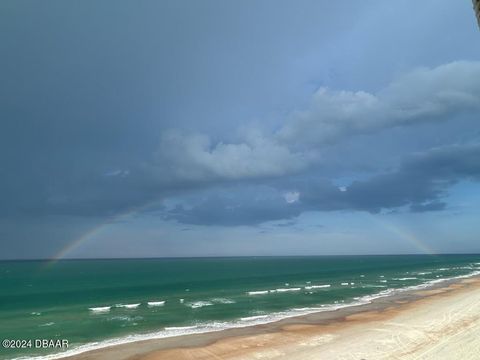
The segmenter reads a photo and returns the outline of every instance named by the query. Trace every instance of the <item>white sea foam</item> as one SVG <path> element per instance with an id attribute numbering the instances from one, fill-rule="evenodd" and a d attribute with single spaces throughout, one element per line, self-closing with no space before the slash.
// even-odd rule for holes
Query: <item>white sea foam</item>
<path id="1" fill-rule="evenodd" d="M 393 280 L 405 281 L 410 280 L 415 280 L 418 278 L 416 277 L 405 277 L 401 278 L 393 278 Z"/>
<path id="2" fill-rule="evenodd" d="M 235 301 L 231 299 L 225 298 L 214 298 L 210 301 L 216 304 L 231 304 L 235 303 Z"/>
<path id="3" fill-rule="evenodd" d="M 113 316 L 106 320 L 111 321 L 130 321 L 133 319 L 129 316 Z"/>
<path id="4" fill-rule="evenodd" d="M 302 290 L 302 288 L 298 287 L 294 287 L 296 288 L 280 288 L 272 290 L 270 290 L 268 291 L 273 293 L 276 292 L 282 293 L 280 292 L 293 292 Z"/>
<path id="5" fill-rule="evenodd" d="M 252 291 L 248 291 L 247 294 L 250 295 L 263 295 L 271 293 L 275 293 L 292 292 L 300 291 L 303 289 L 300 287 L 294 287 L 290 288 L 281 288 L 266 290 Z M 306 286 L 305 289 L 312 289 L 315 287 L 311 286 Z"/>
<path id="6" fill-rule="evenodd" d="M 132 304 L 117 304 L 116 307 L 130 309 L 134 309 L 140 306 L 142 304 L 140 303 L 136 303 Z"/>
<path id="7" fill-rule="evenodd" d="M 249 295 L 262 295 L 267 294 L 270 292 L 267 290 L 264 290 L 260 291 L 250 291 L 246 293 Z"/>
<path id="8" fill-rule="evenodd" d="M 304 311 L 323 310 L 322 307 L 306 307 L 302 308 L 294 308 L 291 310 L 295 311 L 304 312 Z"/>
<path id="9" fill-rule="evenodd" d="M 51 326 L 55 324 L 54 322 L 49 322 L 44 324 L 38 325 L 41 327 L 46 327 Z"/>
<path id="10" fill-rule="evenodd" d="M 39 312 L 31 312 L 30 314 L 32 315 L 39 316 L 42 314 Z"/>
<path id="11" fill-rule="evenodd" d="M 188 306 L 192 308 L 192 309 L 201 308 L 206 306 L 210 306 L 214 305 L 212 302 L 208 301 L 194 301 L 196 302 L 192 302 L 185 304 Z"/>
<path id="12" fill-rule="evenodd" d="M 378 293 L 373 294 L 355 298 L 358 302 L 358 304 L 367 304 L 372 302 L 373 300 L 391 295 L 395 292 L 395 289 L 388 289 L 381 291 Z"/>
<path id="13" fill-rule="evenodd" d="M 347 282 L 342 282 L 341 285 L 343 286 L 347 286 L 350 284 Z"/>
<path id="14" fill-rule="evenodd" d="M 389 282 L 386 280 L 380 280 L 380 282 L 385 283 Z"/>
<path id="15" fill-rule="evenodd" d="M 194 329 L 198 327 L 199 326 L 193 325 L 195 326 L 190 326 L 172 327 L 165 327 L 164 329 L 167 331 L 181 331 Z"/>
<path id="16" fill-rule="evenodd" d="M 451 277 L 441 278 L 436 279 L 427 281 L 427 282 L 420 284 L 396 289 L 396 291 L 400 292 L 407 291 L 424 289 L 436 284 L 441 283 L 447 281 L 459 279 L 467 278 L 480 275 L 480 271 L 475 271 L 468 274 L 455 276 Z"/>
<path id="17" fill-rule="evenodd" d="M 258 316 L 243 317 L 239 319 L 242 321 L 249 321 L 261 319 L 264 319 L 268 317 L 268 315 L 256 315 Z"/>
<path id="18" fill-rule="evenodd" d="M 330 284 L 326 284 L 324 285 L 317 285 L 305 286 L 305 289 L 309 290 L 311 289 L 328 288 L 332 286 Z"/>
<path id="19" fill-rule="evenodd" d="M 89 310 L 95 313 L 100 313 L 109 312 L 111 308 L 111 306 L 106 306 L 104 307 L 95 307 L 89 308 Z"/>
<path id="20" fill-rule="evenodd" d="M 272 322 L 291 317 L 306 315 L 311 313 L 327 311 L 333 311 L 342 308 L 367 304 L 375 299 L 388 296 L 400 292 L 423 289 L 439 283 L 451 280 L 466 278 L 480 275 L 480 271 L 477 270 L 469 274 L 446 278 L 432 280 L 422 284 L 396 289 L 387 289 L 378 293 L 357 298 L 356 301 L 339 305 L 335 304 L 324 305 L 320 307 L 302 308 L 270 314 L 265 317 L 248 320 L 242 320 L 230 322 L 220 322 L 216 321 L 189 327 L 185 327 L 175 330 L 163 330 L 146 334 L 138 334 L 81 345 L 63 352 L 41 356 L 31 357 L 20 357 L 11 360 L 53 360 L 76 355 L 86 352 L 112 346 L 117 345 L 152 339 L 158 339 L 175 336 L 219 331 L 231 328 L 237 328 Z"/>
<path id="21" fill-rule="evenodd" d="M 154 307 L 166 305 L 165 304 L 166 301 L 151 301 L 147 302 L 147 304 L 149 307 Z"/>

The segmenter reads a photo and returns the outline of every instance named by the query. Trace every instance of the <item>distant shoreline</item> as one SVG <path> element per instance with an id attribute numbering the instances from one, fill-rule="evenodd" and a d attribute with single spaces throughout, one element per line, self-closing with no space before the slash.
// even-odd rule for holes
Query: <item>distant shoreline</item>
<path id="1" fill-rule="evenodd" d="M 453 279 L 448 279 L 421 289 L 413 289 L 405 291 L 399 291 L 393 294 L 373 299 L 369 304 L 347 306 L 333 311 L 323 311 L 287 318 L 273 322 L 245 327 L 227 329 L 216 331 L 162 338 L 128 342 L 86 351 L 70 356 L 63 356 L 56 354 L 55 358 L 78 360 L 109 359 L 175 359 L 182 359 L 181 354 L 191 348 L 200 349 L 215 346 L 215 344 L 236 341 L 240 338 L 248 337 L 249 338 L 262 337 L 282 334 L 287 329 L 302 327 L 311 328 L 323 332 L 327 329 L 339 327 L 343 329 L 348 323 L 347 319 L 358 316 L 368 318 L 373 314 L 380 315 L 389 312 L 404 313 L 404 310 L 415 308 L 417 303 L 432 301 L 446 294 L 450 297 L 467 292 L 472 289 L 477 292 L 480 300 L 480 274 Z M 221 358 L 230 359 L 230 355 L 226 354 Z"/>

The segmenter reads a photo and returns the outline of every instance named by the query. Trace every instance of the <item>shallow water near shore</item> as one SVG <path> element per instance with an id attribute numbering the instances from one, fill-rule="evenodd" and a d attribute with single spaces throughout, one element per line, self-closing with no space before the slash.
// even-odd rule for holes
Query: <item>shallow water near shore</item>
<path id="1" fill-rule="evenodd" d="M 64 260 L 51 265 L 41 261 L 0 261 L 0 334 L 2 339 L 69 339 L 69 354 L 109 344 L 158 337 L 164 337 L 251 325 L 278 320 L 282 318 L 358 304 L 399 290 L 425 286 L 446 279 L 478 273 L 480 269 L 480 255 L 407 255 L 399 256 L 264 257 L 181 259 Z M 0 351 L 0 359 L 38 356 L 53 358 L 58 350 L 26 348 Z"/>

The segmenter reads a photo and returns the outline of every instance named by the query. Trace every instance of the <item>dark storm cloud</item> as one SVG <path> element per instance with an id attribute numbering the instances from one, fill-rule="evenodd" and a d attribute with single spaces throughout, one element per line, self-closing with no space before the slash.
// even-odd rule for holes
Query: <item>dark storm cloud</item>
<path id="1" fill-rule="evenodd" d="M 178 200 L 174 205 L 162 210 L 165 218 L 193 224 L 224 225 L 254 224 L 279 219 L 290 219 L 306 211 L 355 210 L 376 211 L 410 205 L 412 211 L 441 210 L 443 195 L 450 185 L 469 176 L 466 169 L 450 167 L 439 174 L 441 166 L 425 160 L 425 172 L 406 162 L 398 167 L 400 156 L 441 145 L 473 140 L 480 99 L 479 49 L 470 45 L 478 30 L 465 19 L 472 14 L 469 6 L 446 1 L 405 2 L 394 9 L 384 2 L 310 1 L 139 1 L 84 1 L 75 3 L 49 0 L 40 2 L 7 0 L 0 3 L 0 218 L 5 223 L 0 234 L 1 242 L 18 244 L 11 246 L 13 257 L 37 236 L 46 253 L 72 238 L 123 213 L 137 210 L 140 216 L 159 212 L 159 207 L 144 209 L 145 204 Z M 345 193 L 336 186 L 338 174 L 369 180 L 354 182 Z M 397 138 L 398 151 L 391 157 L 391 142 L 380 137 L 405 128 L 404 138 Z M 417 137 L 417 129 L 430 123 L 434 129 L 422 128 L 428 143 Z M 363 136 L 371 136 L 353 150 L 349 146 Z M 381 165 L 370 158 L 372 153 L 382 160 Z M 450 135 L 455 124 L 455 135 L 464 136 L 460 140 Z M 386 167 L 398 170 L 387 173 Z"/>
<path id="2" fill-rule="evenodd" d="M 0 133 L 0 190 L 2 197 L 0 213 L 5 215 L 62 213 L 88 215 L 100 215 L 118 212 L 169 192 L 172 188 L 195 187 L 194 181 L 199 182 L 283 174 L 303 167 L 303 159 L 267 138 L 245 139 L 231 143 L 231 131 L 247 119 L 295 97 L 300 84 L 308 80 L 311 70 L 293 75 L 291 71 L 296 55 L 311 51 L 313 41 L 328 37 L 328 33 L 318 29 L 335 29 L 340 32 L 355 16 L 350 12 L 338 22 L 323 14 L 344 12 L 339 6 L 306 1 L 315 11 L 306 11 L 290 2 L 238 3 L 223 4 L 208 0 L 200 4 L 182 1 L 162 2 L 144 1 L 141 6 L 125 1 L 99 3 L 87 1 L 74 5 L 56 1 L 34 2 L 4 1 L 0 6 L 0 67 L 2 74 L 0 89 L 1 128 Z M 195 133 L 175 145 L 167 129 L 177 127 Z M 165 158 L 177 149 L 186 150 L 176 156 Z M 212 139 L 216 150 L 211 152 L 208 144 Z M 219 146 L 218 138 L 230 140 Z M 209 136 L 196 135 L 198 131 L 205 131 Z M 237 157 L 239 166 L 231 166 Z"/>
<path id="3" fill-rule="evenodd" d="M 43 123 L 23 128 L 14 115 L 6 121 L 7 129 L 15 134 L 16 144 L 4 132 L 5 146 L 21 150 L 6 159 L 1 182 L 2 189 L 9 189 L 2 204 L 2 213 L 49 214 L 63 214 L 97 216 L 110 216 L 151 201 L 167 197 L 173 192 L 201 187 L 225 186 L 228 182 L 268 181 L 272 178 L 283 178 L 306 171 L 321 159 L 322 150 L 336 139 L 388 131 L 393 128 L 409 127 L 427 122 L 444 123 L 460 114 L 478 112 L 480 100 L 480 62 L 455 62 L 430 69 L 424 68 L 407 73 L 375 95 L 364 92 L 330 92 L 323 88 L 313 95 L 313 103 L 308 110 L 292 114 L 280 130 L 268 135 L 250 128 L 237 142 L 213 141 L 210 136 L 158 128 L 158 142 L 148 146 L 137 140 L 147 129 L 132 131 L 134 122 L 131 118 L 117 124 L 109 117 L 95 125 L 95 119 L 80 119 L 69 109 L 63 108 L 64 115 L 74 116 L 76 120 L 71 123 L 54 116 Z M 416 169 L 414 162 L 404 164 L 396 173 L 380 175 L 365 182 L 355 182 L 343 193 L 326 180 L 321 183 L 307 178 L 308 185 L 298 189 L 302 195 L 303 211 L 345 209 L 375 211 L 412 204 L 414 211 L 440 209 L 439 204 L 427 204 L 430 200 L 438 198 L 448 182 L 455 180 L 448 173 L 438 174 L 443 168 L 433 158 L 421 165 L 425 172 Z M 187 222 L 213 224 L 213 219 L 219 218 L 219 224 L 228 223 L 231 216 L 239 219 L 230 223 L 256 223 L 300 213 L 302 208 L 296 205 L 282 208 L 283 202 L 276 203 L 270 199 L 264 199 L 251 208 L 244 203 L 225 214 L 216 214 L 216 210 L 225 208 L 220 194 L 203 206 L 204 215 L 195 214 L 193 209 L 185 213 L 178 211 L 172 216 Z M 451 169 L 459 178 L 462 174 L 458 166 Z M 273 204 L 271 208 L 265 205 L 269 201 Z M 448 159 L 448 154 L 442 154 L 443 158 Z"/>
<path id="4" fill-rule="evenodd" d="M 213 191 L 204 191 L 189 198 L 178 204 L 163 214 L 166 219 L 173 220 L 183 223 L 201 225 L 213 225 L 232 226 L 257 224 L 274 220 L 291 218 L 297 216 L 302 209 L 298 203 L 285 206 L 285 197 L 275 189 L 265 186 L 261 186 L 237 187 L 233 186 Z"/>
<path id="5" fill-rule="evenodd" d="M 340 210 L 377 212 L 407 206 L 413 212 L 437 211 L 445 209 L 446 205 L 442 200 L 449 187 L 462 180 L 480 181 L 480 144 L 457 145 L 440 148 L 414 155 L 405 160 L 397 170 L 390 173 L 377 175 L 363 181 L 355 181 L 349 186 L 342 189 L 333 185 L 330 181 L 324 179 L 306 178 L 288 181 L 275 187 L 262 187 L 245 189 L 239 188 L 220 191 L 212 195 L 205 193 L 198 194 L 197 201 L 184 206 L 178 205 L 167 213 L 166 217 L 184 223 L 211 225 L 251 225 L 274 220 L 289 219 L 307 211 L 329 211 Z M 288 194 L 297 193 L 298 195 L 289 202 Z"/>
<path id="6" fill-rule="evenodd" d="M 474 145 L 455 145 L 431 150 L 421 154 L 414 155 L 402 164 L 400 168 L 394 173 L 375 176 L 367 181 L 356 181 L 347 190 L 349 202 L 354 208 L 377 212 L 384 208 L 392 208 L 407 205 L 411 205 L 414 211 L 442 210 L 445 205 L 439 201 L 448 188 L 457 182 L 463 180 L 480 181 L 480 145 Z"/>
<path id="7" fill-rule="evenodd" d="M 325 202 L 326 196 L 318 197 L 318 191 L 307 190 L 306 202 L 313 205 L 316 209 L 343 209 L 364 210 L 373 212 L 405 206 L 411 206 L 412 211 L 423 211 L 442 210 L 446 205 L 440 201 L 450 186 L 460 181 L 480 181 L 480 144 L 468 144 L 466 145 L 455 145 L 432 149 L 425 152 L 409 156 L 395 172 L 377 175 L 362 181 L 355 181 L 341 192 L 340 196 L 334 196 L 332 201 Z"/>
<path id="8" fill-rule="evenodd" d="M 253 97 L 275 90 L 278 98 L 289 98 L 277 92 L 290 87 L 288 67 L 298 59 L 290 57 L 289 49 L 296 48 L 299 55 L 311 48 L 307 39 L 318 41 L 325 35 L 313 34 L 309 29 L 341 27 L 325 15 L 322 22 L 297 7 L 285 4 L 272 18 L 269 4 L 261 5 L 254 14 L 241 6 L 236 9 L 222 9 L 230 23 L 208 11 L 217 8 L 219 3 L 208 3 L 192 12 L 192 4 L 152 5 L 152 14 L 143 13 L 125 4 L 112 9 L 100 6 L 92 13 L 88 2 L 75 10 L 61 3 L 52 6 L 64 16 L 57 16 L 46 7 L 8 6 L 3 16 L 2 53 L 7 54 L 0 61 L 5 74 L 2 88 L 2 129 L 0 136 L 2 165 L 0 187 L 3 193 L 0 214 L 64 214 L 96 216 L 111 215 L 188 188 L 210 187 L 225 183 L 285 177 L 307 171 L 322 155 L 322 145 L 350 136 L 418 123 L 476 109 L 480 100 L 480 64 L 475 62 L 457 62 L 407 72 L 377 92 L 320 89 L 313 94 L 306 109 L 275 120 L 277 131 L 271 129 L 235 131 L 244 119 L 225 115 L 218 107 L 215 115 L 201 104 L 215 103 L 219 107 L 234 103 L 256 107 Z M 240 20 L 240 14 L 256 18 L 250 34 L 258 40 L 252 42 Z M 282 28 L 286 20 L 303 25 L 294 35 Z M 342 22 L 347 22 L 350 15 L 343 13 L 343 7 L 328 5 L 328 14 L 342 12 Z M 235 80 L 225 74 L 227 64 L 219 60 L 225 60 L 236 75 Z M 230 44 L 234 38 L 240 48 L 232 54 Z M 224 28 L 223 32 L 212 31 L 206 24 Z M 173 109 L 187 109 L 189 113 L 179 114 Z M 128 28 L 120 27 L 121 19 L 127 21 Z M 170 32 L 176 29 L 178 37 L 173 40 Z M 11 20 L 17 17 L 24 19 L 24 24 Z M 195 45 L 199 40 L 203 44 L 199 49 Z M 81 20 L 88 16 L 88 26 Z M 248 116 L 237 109 L 233 112 Z M 245 64 L 240 68 L 239 57 Z M 171 68 L 177 69 L 173 78 Z M 175 24 L 174 16 L 182 23 Z"/>

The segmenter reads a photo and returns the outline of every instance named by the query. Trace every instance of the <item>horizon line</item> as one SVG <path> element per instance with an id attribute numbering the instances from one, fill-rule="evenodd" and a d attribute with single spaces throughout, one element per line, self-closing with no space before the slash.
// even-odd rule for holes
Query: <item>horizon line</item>
<path id="1" fill-rule="evenodd" d="M 331 257 L 376 256 L 434 256 L 457 255 L 480 255 L 480 252 L 461 252 L 457 253 L 435 253 L 431 254 L 421 253 L 395 253 L 373 254 L 328 254 L 306 255 L 219 255 L 197 256 L 167 256 L 163 257 L 159 256 L 151 257 L 97 257 L 99 258 L 91 257 L 69 258 L 58 259 L 55 261 L 76 261 L 99 260 L 154 260 L 177 259 L 204 259 L 227 258 L 279 258 L 306 257 L 304 258 L 313 257 Z M 51 261 L 55 258 L 8 258 L 4 259 L 0 259 L 0 262 L 15 261 Z"/>

